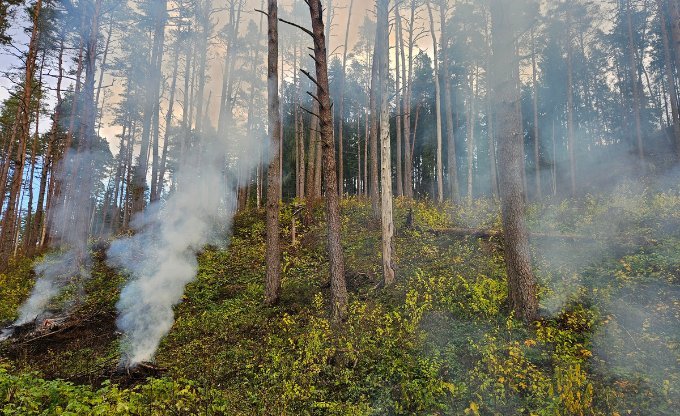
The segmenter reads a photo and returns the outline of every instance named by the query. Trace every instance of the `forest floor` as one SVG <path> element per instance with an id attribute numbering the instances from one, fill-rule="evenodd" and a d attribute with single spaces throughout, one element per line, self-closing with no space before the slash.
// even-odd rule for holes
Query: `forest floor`
<path id="1" fill-rule="evenodd" d="M 397 284 L 389 288 L 381 287 L 380 228 L 370 215 L 370 202 L 351 198 L 343 201 L 343 242 L 351 304 L 347 321 L 337 326 L 328 317 L 329 290 L 322 208 L 316 210 L 309 225 L 297 227 L 297 242 L 291 243 L 292 205 L 283 211 L 283 290 L 280 305 L 270 309 L 263 305 L 265 230 L 263 213 L 253 211 L 237 215 L 228 247 L 207 247 L 199 255 L 199 274 L 176 309 L 176 323 L 161 344 L 154 365 L 131 375 L 117 371 L 120 337 L 115 328 L 115 302 L 124 277 L 106 266 L 103 251 L 94 252 L 92 279 L 86 283 L 86 301 L 70 306 L 71 326 L 44 338 L 0 343 L 0 409 L 6 414 L 277 414 L 624 415 L 672 415 L 680 405 L 680 190 L 628 183 L 609 194 L 529 205 L 528 215 L 537 277 L 540 281 L 542 319 L 529 327 L 513 318 L 508 309 L 502 238 L 446 232 L 451 229 L 500 230 L 499 212 L 490 200 L 477 200 L 457 206 L 398 200 L 395 204 Z M 32 259 L 19 259 L 0 279 L 0 323 L 10 323 L 33 284 Z M 71 293 L 65 293 L 53 306 L 68 304 Z M 413 227 L 405 226 L 412 211 Z"/>

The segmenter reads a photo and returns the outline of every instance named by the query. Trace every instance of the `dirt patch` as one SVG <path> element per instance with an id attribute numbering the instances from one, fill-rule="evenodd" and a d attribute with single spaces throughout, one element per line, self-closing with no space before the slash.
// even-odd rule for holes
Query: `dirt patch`
<path id="1" fill-rule="evenodd" d="M 14 328 L 14 333 L 3 345 L 0 353 L 11 360 L 19 367 L 38 371 L 47 378 L 61 378 L 78 383 L 97 384 L 103 381 L 103 377 L 110 372 L 109 356 L 112 347 L 119 335 L 116 331 L 114 313 L 101 311 L 88 315 L 76 313 L 64 316 L 54 316 L 46 319 L 42 319 Z"/>

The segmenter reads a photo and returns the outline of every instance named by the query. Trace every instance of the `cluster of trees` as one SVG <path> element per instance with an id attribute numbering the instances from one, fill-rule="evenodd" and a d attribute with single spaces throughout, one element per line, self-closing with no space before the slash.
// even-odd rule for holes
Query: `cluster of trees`
<path id="1" fill-rule="evenodd" d="M 238 173 L 238 210 L 266 205 L 268 225 L 267 302 L 276 303 L 279 291 L 278 210 L 280 200 L 325 198 L 328 220 L 334 314 L 341 319 L 347 300 L 340 242 L 339 200 L 348 195 L 370 198 L 375 218 L 382 223 L 385 284 L 394 282 L 392 196 L 460 202 L 484 195 L 501 199 L 512 303 L 528 320 L 537 313 L 522 212 L 526 199 L 576 195 L 634 167 L 635 174 L 660 170 L 674 162 L 680 149 L 680 114 L 678 88 L 680 69 L 680 0 L 423 0 L 362 2 L 305 0 L 279 12 L 276 1 L 214 0 L 13 0 L 0 3 L 0 42 L 18 64 L 5 75 L 13 82 L 9 97 L 0 105 L 0 265 L 7 266 L 9 258 L 59 244 L 73 244 L 73 236 L 103 236 L 128 230 L 132 217 L 177 188 L 175 172 L 188 151 L 207 141 L 244 137 L 257 142 L 262 164 L 252 172 L 238 170 L 238 158 L 224 160 Z"/>

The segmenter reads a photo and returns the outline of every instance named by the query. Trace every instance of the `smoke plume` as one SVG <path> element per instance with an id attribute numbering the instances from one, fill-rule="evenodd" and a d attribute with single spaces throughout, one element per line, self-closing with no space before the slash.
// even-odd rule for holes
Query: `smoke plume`
<path id="1" fill-rule="evenodd" d="M 107 155 L 102 150 L 77 152 L 71 149 L 57 167 L 55 173 L 61 186 L 61 193 L 55 200 L 49 220 L 51 238 L 63 251 L 46 256 L 33 267 L 38 278 L 30 296 L 19 309 L 19 316 L 12 326 L 20 326 L 31 322 L 44 315 L 48 309 L 51 301 L 61 293 L 68 285 L 76 285 L 76 297 L 71 304 L 79 302 L 83 295 L 83 285 L 90 277 L 91 260 L 89 256 L 87 244 L 92 206 L 95 202 L 89 193 L 87 195 L 78 193 L 91 188 L 93 167 L 102 165 Z"/>
<path id="2" fill-rule="evenodd" d="M 240 173 L 252 171 L 259 160 L 258 152 L 251 149 L 255 140 L 226 140 L 222 139 L 201 144 L 201 151 L 194 150 L 181 165 L 176 175 L 177 186 L 174 192 L 163 202 L 156 202 L 134 218 L 132 226 L 136 232 L 133 236 L 114 241 L 108 251 L 107 261 L 111 266 L 119 268 L 128 273 L 131 278 L 122 290 L 117 306 L 119 316 L 116 324 L 124 334 L 121 364 L 131 366 L 152 359 L 162 338 L 172 327 L 174 320 L 173 306 L 179 303 L 186 285 L 195 278 L 198 264 L 195 255 L 203 246 L 220 238 L 224 240 L 233 215 L 237 192 L 237 178 Z M 232 169 L 225 169 L 226 160 L 231 160 Z"/>

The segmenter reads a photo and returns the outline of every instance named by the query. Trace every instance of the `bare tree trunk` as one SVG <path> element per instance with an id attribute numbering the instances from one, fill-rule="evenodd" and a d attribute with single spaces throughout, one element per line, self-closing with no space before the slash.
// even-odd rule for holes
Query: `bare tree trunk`
<path id="1" fill-rule="evenodd" d="M 442 128 L 441 105 L 441 97 L 440 76 L 437 39 L 436 39 L 434 22 L 431 5 L 429 0 L 426 1 L 430 20 L 430 30 L 433 43 L 434 58 L 433 60 L 434 70 L 435 96 L 437 135 L 436 171 L 437 191 L 437 201 L 442 204 L 443 201 L 443 183 L 442 150 Z M 446 16 L 440 16 L 443 21 Z"/>
<path id="2" fill-rule="evenodd" d="M 499 194 L 498 183 L 496 152 L 495 127 L 496 122 L 494 113 L 492 96 L 491 92 L 492 88 L 490 76 L 491 72 L 492 53 L 491 48 L 491 37 L 489 33 L 489 18 L 485 22 L 485 41 L 487 65 L 486 70 L 487 92 L 487 119 L 488 129 L 487 133 L 490 179 L 491 194 L 493 198 L 497 198 Z"/>
<path id="3" fill-rule="evenodd" d="M 669 6 L 670 22 L 671 30 L 672 48 L 674 53 L 668 55 L 673 55 L 675 64 L 676 71 L 680 71 L 680 0 L 669 0 Z"/>
<path id="4" fill-rule="evenodd" d="M 446 0 L 440 2 L 441 25 L 443 49 L 442 50 L 442 61 L 444 78 L 447 131 L 447 155 L 449 186 L 449 191 L 451 199 L 456 204 L 459 200 L 460 192 L 459 190 L 457 158 L 454 119 L 453 115 L 454 111 L 452 97 L 452 93 L 451 78 L 449 72 L 449 60 L 446 46 L 448 43 L 448 36 L 445 29 L 446 21 L 445 17 L 447 12 L 445 8 Z"/>
<path id="5" fill-rule="evenodd" d="M 315 171 L 316 165 L 317 143 L 317 133 L 319 129 L 319 121 L 317 117 L 312 116 L 310 123 L 309 138 L 309 152 L 307 164 L 307 174 L 306 193 L 307 199 L 313 200 L 320 197 L 320 194 L 316 194 L 317 188 L 315 184 L 316 176 Z M 318 103 L 314 102 L 312 112 L 318 115 Z"/>
<path id="6" fill-rule="evenodd" d="M 401 111 L 402 107 L 401 98 L 402 94 L 401 90 L 400 67 L 400 50 L 403 50 L 403 43 L 401 40 L 401 21 L 400 16 L 399 3 L 397 2 L 394 7 L 395 19 L 396 40 L 395 45 L 395 83 L 396 123 L 396 172 L 397 196 L 403 196 L 403 183 L 402 160 L 402 116 Z"/>
<path id="7" fill-rule="evenodd" d="M 491 0 L 490 5 L 492 19 L 493 57 L 491 77 L 494 97 L 494 109 L 498 120 L 497 129 L 500 160 L 500 185 L 503 230 L 505 241 L 505 259 L 508 278 L 509 296 L 512 308 L 517 316 L 528 322 L 536 319 L 538 310 L 537 287 L 532 269 L 525 219 L 522 183 L 522 172 L 523 158 L 521 142 L 523 138 L 521 122 L 516 109 L 520 99 L 518 72 L 514 69 L 519 63 L 514 43 L 515 31 L 511 25 L 514 2 L 510 0 Z"/>
<path id="8" fill-rule="evenodd" d="M 317 93 L 316 97 L 319 103 L 320 126 L 323 157 L 324 176 L 326 191 L 327 228 L 328 234 L 328 249 L 330 269 L 332 316 L 337 321 L 343 320 L 347 312 L 348 296 L 346 287 L 343 250 L 341 244 L 340 236 L 341 224 L 338 193 L 334 192 L 337 188 L 335 146 L 333 136 L 333 120 L 329 86 L 326 43 L 322 13 L 321 0 L 308 0 L 312 24 L 316 73 Z"/>
<path id="9" fill-rule="evenodd" d="M 212 3 L 210 0 L 203 0 L 198 12 L 200 15 L 200 26 L 203 28 L 202 33 L 199 37 L 200 41 L 198 45 L 198 53 L 200 54 L 198 64 L 198 73 L 194 75 L 198 78 L 197 93 L 194 106 L 196 109 L 195 130 L 200 133 L 203 132 L 203 124 L 207 116 L 203 116 L 203 108 L 205 88 L 206 76 L 205 78 L 207 59 L 208 43 L 212 31 L 211 12 L 210 8 Z M 208 103 L 211 102 L 209 98 Z"/>
<path id="10" fill-rule="evenodd" d="M 362 169 L 361 170 L 362 163 L 362 158 L 361 154 L 362 150 L 361 145 L 361 125 L 360 127 L 361 116 L 357 114 L 356 120 L 356 124 L 357 156 L 357 165 L 356 188 L 356 196 L 361 196 L 361 191 Z"/>
<path id="11" fill-rule="evenodd" d="M 65 27 L 60 34 L 60 43 L 58 57 L 58 72 L 56 88 L 56 102 L 55 109 L 52 120 L 52 126 L 49 135 L 47 148 L 44 157 L 43 170 L 41 174 L 40 188 L 34 230 L 34 240 L 33 244 L 43 246 L 44 239 L 43 235 L 46 228 L 45 212 L 49 213 L 52 186 L 48 187 L 48 174 L 50 177 L 50 182 L 54 184 L 54 164 L 57 142 L 57 134 L 61 120 L 61 111 L 62 99 L 61 90 L 63 78 L 63 58 L 65 47 L 64 43 L 65 35 Z M 45 197 L 48 199 L 45 207 L 43 208 Z"/>
<path id="12" fill-rule="evenodd" d="M 164 178 L 166 173 L 167 157 L 168 149 L 170 138 L 170 133 L 172 129 L 172 119 L 174 111 L 174 105 L 178 72 L 179 54 L 179 40 L 176 40 L 174 49 L 174 57 L 172 77 L 169 95 L 169 99 L 168 108 L 165 119 L 165 129 L 163 141 L 163 146 L 157 183 L 157 189 L 155 194 L 156 200 L 160 199 L 164 185 Z"/>
<path id="13" fill-rule="evenodd" d="M 411 3 L 409 26 L 408 32 L 409 34 L 408 47 L 409 51 L 408 66 L 408 76 L 403 77 L 404 82 L 407 86 L 404 99 L 404 106 L 403 110 L 404 120 L 404 136 L 405 142 L 404 151 L 404 196 L 409 199 L 413 198 L 413 147 L 412 143 L 415 142 L 415 133 L 411 134 L 411 111 L 412 95 L 413 73 L 413 59 L 414 37 L 414 32 L 417 2 L 413 1 Z M 404 61 L 404 52 L 402 48 L 402 61 Z"/>
<path id="14" fill-rule="evenodd" d="M 234 72 L 235 64 L 237 60 L 237 55 L 234 49 L 238 37 L 242 4 L 242 0 L 229 0 L 229 26 L 230 30 L 227 39 L 227 48 L 225 54 L 224 69 L 221 94 L 220 99 L 220 107 L 218 123 L 218 136 L 222 138 L 225 132 L 229 132 L 233 115 L 232 112 L 232 103 Z"/>
<path id="15" fill-rule="evenodd" d="M 567 32 L 565 40 L 567 44 L 567 74 L 568 78 L 567 83 L 567 142 L 569 158 L 570 170 L 571 196 L 575 196 L 577 187 L 575 146 L 574 127 L 574 107 L 573 98 L 574 94 L 573 89 L 573 57 L 571 39 L 572 30 L 571 13 L 569 9 L 567 11 Z"/>
<path id="16" fill-rule="evenodd" d="M 369 158 L 368 153 L 370 134 L 369 130 L 370 122 L 369 118 L 370 116 L 370 109 L 368 106 L 365 114 L 366 118 L 365 123 L 364 145 L 363 149 L 364 153 L 363 172 L 363 195 L 365 198 L 368 194 L 368 169 L 368 162 Z"/>
<path id="17" fill-rule="evenodd" d="M 165 30 L 167 19 L 167 0 L 154 0 L 158 3 L 154 9 L 159 15 L 154 16 L 154 36 L 151 57 L 151 67 L 148 81 L 150 90 L 147 94 L 144 110 L 142 129 L 142 139 L 139 160 L 133 176 L 133 213 L 141 212 L 145 205 L 145 194 L 147 187 L 148 155 L 150 146 L 154 146 L 154 169 L 153 174 L 157 174 L 157 140 L 151 143 L 152 139 L 157 137 L 153 129 L 153 123 L 158 114 L 160 97 L 161 71 L 161 66 L 163 58 L 163 53 Z M 151 199 L 155 199 L 155 189 L 151 190 Z"/>
<path id="18" fill-rule="evenodd" d="M 659 22 L 661 29 L 661 34 L 664 53 L 664 74 L 669 91 L 672 120 L 669 122 L 673 130 L 676 149 L 676 151 L 680 157 L 680 113 L 678 103 L 678 91 L 676 81 L 673 73 L 672 54 L 670 47 L 669 36 L 668 32 L 664 6 L 662 0 L 656 0 L 658 10 Z"/>
<path id="19" fill-rule="evenodd" d="M 395 282 L 395 272 L 392 257 L 394 242 L 394 229 L 393 216 L 391 156 L 390 128 L 389 123 L 389 28 L 389 0 L 377 0 L 377 27 L 376 42 L 379 46 L 378 51 L 379 55 L 375 57 L 379 64 L 381 107 L 380 125 L 381 147 L 381 208 L 382 242 L 382 257 L 384 282 L 386 286 L 391 285 Z"/>
<path id="20" fill-rule="evenodd" d="M 535 33 L 532 27 L 531 34 L 531 38 L 532 74 L 532 84 L 533 92 L 532 97 L 533 113 L 534 149 L 535 178 L 536 194 L 536 198 L 541 201 L 542 197 L 541 172 L 540 149 L 540 138 L 538 108 L 538 93 L 537 68 L 535 42 Z"/>
<path id="21" fill-rule="evenodd" d="M 343 152 L 344 140 L 344 123 L 345 117 L 344 106 L 346 75 L 347 55 L 349 44 L 350 25 L 354 0 L 351 0 L 349 5 L 343 50 L 342 67 L 342 77 L 340 81 L 339 113 L 338 136 L 338 164 L 339 178 L 338 176 L 339 192 L 340 198 L 342 198 L 344 194 L 344 156 Z M 329 28 L 330 26 L 330 22 L 328 22 Z"/>
<path id="22" fill-rule="evenodd" d="M 379 185 L 378 160 L 378 105 L 379 83 L 379 63 L 376 58 L 379 52 L 378 40 L 376 39 L 374 50 L 371 75 L 371 84 L 369 98 L 370 122 L 370 184 L 369 188 L 373 217 L 377 219 L 381 216 L 380 206 Z"/>
<path id="23" fill-rule="evenodd" d="M 103 81 L 106 70 L 106 64 L 108 56 L 114 24 L 114 19 L 115 18 L 111 17 L 107 34 L 103 55 L 102 57 L 100 73 L 98 81 L 98 85 L 95 99 L 95 103 L 99 106 L 101 92 L 103 87 Z M 103 112 L 103 101 L 102 103 L 102 114 Z"/>
<path id="24" fill-rule="evenodd" d="M 281 180 L 279 176 L 279 154 L 278 149 L 281 126 L 279 91 L 278 57 L 279 53 L 278 30 L 278 9 L 277 0 L 268 0 L 268 118 L 269 142 L 271 147 L 270 160 L 267 176 L 267 190 L 266 213 L 267 226 L 266 245 L 266 277 L 265 300 L 266 304 L 273 305 L 277 303 L 280 297 L 281 283 L 281 259 L 279 213 L 280 209 L 279 200 L 279 184 Z"/>
<path id="25" fill-rule="evenodd" d="M 634 116 L 638 156 L 644 168 L 644 151 L 643 136 L 641 122 L 641 98 L 640 85 L 638 81 L 638 75 L 633 36 L 632 15 L 632 9 L 630 0 L 626 0 L 627 32 L 628 39 L 630 80 L 632 84 L 634 107 Z"/>
<path id="26" fill-rule="evenodd" d="M 78 188 L 74 196 L 75 203 L 74 208 L 74 221 L 71 229 L 72 235 L 76 237 L 77 241 L 71 241 L 77 251 L 77 255 L 80 262 L 84 262 L 85 252 L 90 229 L 89 225 L 90 211 L 96 209 L 96 201 L 91 197 L 94 184 L 92 174 L 95 162 L 89 155 L 93 148 L 96 132 L 95 128 L 97 112 L 97 105 L 95 101 L 95 85 L 96 63 L 99 34 L 99 23 L 101 16 L 103 0 L 96 0 L 92 13 L 89 17 L 90 25 L 86 44 L 85 75 L 82 98 L 83 106 L 81 113 L 80 139 L 78 149 L 79 156 L 76 160 L 78 165 L 74 170 Z"/>
<path id="27" fill-rule="evenodd" d="M 474 155 L 475 139 L 476 110 L 475 106 L 476 100 L 475 86 L 476 68 L 475 71 L 471 71 L 469 77 L 469 91 L 468 114 L 468 129 L 467 152 L 467 198 L 468 202 L 472 202 L 473 194 Z"/>
<path id="28" fill-rule="evenodd" d="M 31 167 L 29 176 L 28 191 L 29 195 L 28 202 L 26 206 L 27 212 L 26 216 L 25 229 L 23 237 L 23 251 L 29 256 L 33 254 L 36 247 L 34 241 L 34 223 L 35 219 L 32 214 L 34 190 L 35 168 L 37 163 L 37 159 L 40 119 L 40 106 L 38 105 L 35 112 L 35 124 L 31 150 L 31 158 L 30 163 Z M 45 49 L 42 53 L 41 65 L 38 71 L 39 77 L 37 85 L 42 87 L 43 83 L 43 72 L 46 56 Z M 45 170 L 45 164 L 43 158 L 43 170 Z"/>

